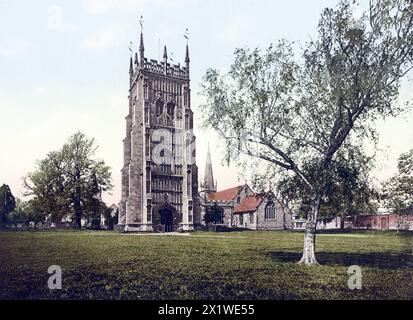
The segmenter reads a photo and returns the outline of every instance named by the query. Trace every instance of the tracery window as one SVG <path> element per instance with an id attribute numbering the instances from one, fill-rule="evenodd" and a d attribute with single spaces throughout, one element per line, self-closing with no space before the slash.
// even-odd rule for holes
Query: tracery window
<path id="1" fill-rule="evenodd" d="M 276 215 L 274 203 L 273 202 L 269 202 L 266 207 L 265 210 L 265 220 L 274 220 L 276 219 Z"/>

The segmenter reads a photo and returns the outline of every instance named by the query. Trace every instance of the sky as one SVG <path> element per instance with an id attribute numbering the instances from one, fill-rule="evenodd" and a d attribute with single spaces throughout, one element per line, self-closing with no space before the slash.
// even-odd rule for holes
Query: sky
<path id="1" fill-rule="evenodd" d="M 138 45 L 140 15 L 144 15 L 145 56 L 150 59 L 158 59 L 161 53 L 159 49 L 166 45 L 175 62 L 184 62 L 186 40 L 183 35 L 188 27 L 190 35 L 192 106 L 195 113 L 195 133 L 197 137 L 197 162 L 202 180 L 208 143 L 211 148 L 215 177 L 218 181 L 218 190 L 245 183 L 239 176 L 237 168 L 224 166 L 222 145 L 211 130 L 202 128 L 199 106 L 202 102 L 199 83 L 209 67 L 226 70 L 233 60 L 233 52 L 237 47 L 263 48 L 283 37 L 297 42 L 298 46 L 315 37 L 317 23 L 322 9 L 337 4 L 335 0 L 112 0 L 35 1 L 23 0 L 0 0 L 0 184 L 9 184 L 16 197 L 23 197 L 22 177 L 34 170 L 36 160 L 43 159 L 49 151 L 59 149 L 72 134 L 78 131 L 95 138 L 99 147 L 97 157 L 103 159 L 112 168 L 114 190 L 103 198 L 109 203 L 117 203 L 120 198 L 120 172 L 123 161 L 122 140 L 125 134 L 125 117 L 128 111 L 129 53 L 128 47 L 131 40 L 135 51 Z M 380 135 L 380 154 L 374 177 L 383 181 L 395 173 L 398 155 L 413 148 L 413 112 L 378 123 Z M 412 99 L 412 81 L 405 81 L 402 92 L 402 99 Z M 368 2 L 361 0 L 362 7 Z"/>

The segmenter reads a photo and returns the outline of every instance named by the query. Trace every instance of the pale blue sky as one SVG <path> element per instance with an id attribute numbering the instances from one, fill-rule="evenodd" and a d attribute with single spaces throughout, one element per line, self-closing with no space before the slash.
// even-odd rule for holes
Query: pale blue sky
<path id="1" fill-rule="evenodd" d="M 71 134 L 79 130 L 96 139 L 100 147 L 98 156 L 103 159 L 112 167 L 115 187 L 113 195 L 104 197 L 109 202 L 118 202 L 120 190 L 120 171 L 122 164 L 122 142 L 125 132 L 124 118 L 127 112 L 129 54 L 128 47 L 131 40 L 137 48 L 139 18 L 143 13 L 146 57 L 157 59 L 159 54 L 159 39 L 162 47 L 166 44 L 175 61 L 183 63 L 185 44 L 183 34 L 188 26 L 190 33 L 190 47 L 193 108 L 197 116 L 196 131 L 198 138 L 198 164 L 200 168 L 200 179 L 203 175 L 207 142 L 211 143 L 215 174 L 220 190 L 238 183 L 236 168 L 222 168 L 219 144 L 214 134 L 199 128 L 199 82 L 208 67 L 225 68 L 231 63 L 233 50 L 237 47 L 264 47 L 280 38 L 286 38 L 302 43 L 314 36 L 319 16 L 323 7 L 336 5 L 337 1 L 329 0 L 170 0 L 94 0 L 56 1 L 0 0 L 0 138 L 0 184 L 9 183 L 16 196 L 21 196 L 21 177 L 34 168 L 34 162 L 44 157 L 50 151 L 59 148 Z M 388 148 L 377 170 L 377 177 L 384 179 L 394 172 L 396 155 L 413 147 L 413 131 L 409 114 L 404 118 L 399 118 L 380 124 L 382 134 L 381 147 Z M 411 82 L 406 84 L 404 91 L 405 98 L 411 98 L 412 87 Z"/>

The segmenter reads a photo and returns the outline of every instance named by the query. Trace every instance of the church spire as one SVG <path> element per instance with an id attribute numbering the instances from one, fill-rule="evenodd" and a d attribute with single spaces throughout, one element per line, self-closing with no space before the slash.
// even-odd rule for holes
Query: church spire
<path id="1" fill-rule="evenodd" d="M 217 190 L 216 185 L 214 182 L 213 170 L 211 156 L 210 147 L 208 143 L 208 151 L 206 161 L 205 171 L 204 180 L 204 187 L 205 191 L 216 192 Z"/>

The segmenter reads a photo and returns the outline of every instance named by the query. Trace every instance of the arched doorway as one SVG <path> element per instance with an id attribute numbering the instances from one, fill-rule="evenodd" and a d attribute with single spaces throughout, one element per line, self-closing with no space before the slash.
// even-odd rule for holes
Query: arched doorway
<path id="1" fill-rule="evenodd" d="M 174 206 L 173 206 L 168 203 L 164 203 L 159 205 L 152 209 L 153 215 L 153 230 L 157 232 L 174 232 L 178 231 L 179 227 L 180 220 L 179 219 L 179 215 L 176 210 Z"/>
<path id="2" fill-rule="evenodd" d="M 165 208 L 160 209 L 159 211 L 161 223 L 164 232 L 173 232 L 174 230 L 174 217 L 173 213 L 171 209 L 165 207 Z"/>

